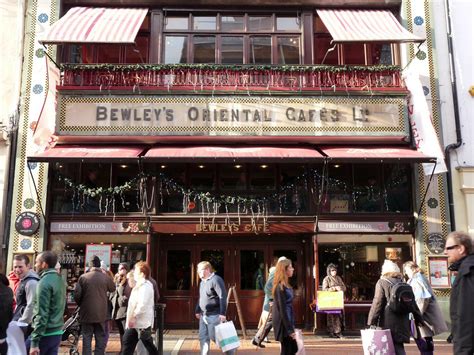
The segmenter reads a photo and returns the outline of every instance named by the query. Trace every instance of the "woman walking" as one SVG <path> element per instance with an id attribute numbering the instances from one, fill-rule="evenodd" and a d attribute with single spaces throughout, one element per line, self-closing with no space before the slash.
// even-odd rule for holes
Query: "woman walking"
<path id="1" fill-rule="evenodd" d="M 294 311 L 292 303 L 294 297 L 293 290 L 289 283 L 289 279 L 293 276 L 294 269 L 290 260 L 286 259 L 277 263 L 274 278 L 272 293 L 274 301 L 272 309 L 272 315 L 275 339 L 281 343 L 281 355 L 292 355 L 296 353 L 298 349 L 297 347 L 294 320 Z"/>
<path id="2" fill-rule="evenodd" d="M 398 266 L 392 261 L 386 259 L 382 267 L 381 277 L 377 282 L 375 288 L 375 292 L 372 304 L 369 312 L 368 321 L 368 326 L 378 326 L 384 329 L 390 329 L 395 349 L 396 355 L 405 355 L 404 343 L 410 343 L 410 326 L 409 313 L 395 313 L 392 308 L 387 306 L 390 299 L 391 292 L 391 288 L 402 281 L 403 277 Z M 422 324 L 424 320 L 415 305 L 412 313 L 417 324 Z"/>
<path id="3" fill-rule="evenodd" d="M 408 261 L 403 266 L 405 274 L 408 278 L 408 282 L 412 287 L 417 305 L 423 317 L 425 325 L 417 328 L 417 336 L 415 336 L 415 340 L 421 355 L 433 355 L 434 349 L 433 336 L 448 331 L 442 312 L 437 302 L 430 284 L 429 284 L 418 265 L 412 261 Z"/>
<path id="4" fill-rule="evenodd" d="M 122 355 L 132 355 L 139 340 L 141 340 L 148 351 L 150 355 L 157 355 L 158 351 L 153 342 L 151 334 L 151 329 L 153 325 L 154 317 L 154 293 L 153 286 L 149 280 L 150 274 L 150 266 L 144 262 L 140 261 L 135 264 L 134 271 L 134 278 L 136 283 L 132 290 L 128 304 L 126 323 L 126 329 L 123 336 Z"/>
<path id="5" fill-rule="evenodd" d="M 322 287 L 323 291 L 330 291 L 334 292 L 341 291 L 346 292 L 346 287 L 341 277 L 337 275 L 337 266 L 331 263 L 327 267 L 327 276 L 323 280 Z M 335 338 L 342 338 L 343 322 L 343 316 L 342 311 L 338 314 L 327 314 L 327 329 L 330 337 Z"/>
<path id="6" fill-rule="evenodd" d="M 123 335 L 125 331 L 125 324 L 127 312 L 128 301 L 130 297 L 132 289 L 127 281 L 127 275 L 129 268 L 126 263 L 120 263 L 118 268 L 118 272 L 115 277 L 116 290 L 113 295 L 111 299 L 112 305 L 112 318 L 115 322 L 119 331 L 120 339 L 121 345 L 123 341 Z"/>

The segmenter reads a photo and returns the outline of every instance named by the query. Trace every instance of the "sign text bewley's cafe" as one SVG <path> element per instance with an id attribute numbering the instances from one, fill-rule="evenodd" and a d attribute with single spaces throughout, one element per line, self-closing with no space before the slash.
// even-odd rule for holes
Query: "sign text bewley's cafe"
<path id="1" fill-rule="evenodd" d="M 252 233 L 250 232 L 257 233 L 261 232 L 264 233 L 269 232 L 269 224 L 240 224 L 232 223 L 228 224 L 220 223 L 212 223 L 210 224 L 196 224 L 196 232 L 201 233 L 226 232 L 243 232 Z"/>
<path id="2" fill-rule="evenodd" d="M 131 133 L 126 127 L 134 127 L 133 134 L 184 134 L 204 132 L 210 134 L 228 134 L 239 135 L 239 129 L 243 127 L 256 127 L 255 134 L 261 134 L 284 135 L 305 132 L 314 135 L 318 129 L 332 127 L 355 127 L 363 131 L 367 128 L 379 127 L 387 130 L 388 135 L 404 133 L 407 129 L 400 116 L 401 99 L 387 98 L 384 104 L 379 97 L 377 103 L 371 103 L 369 98 L 363 99 L 336 98 L 324 100 L 317 98 L 229 97 L 181 97 L 145 96 L 135 97 L 132 103 L 128 97 L 89 97 L 85 100 L 80 97 L 63 96 L 60 97 L 59 123 L 59 133 L 79 134 L 78 128 L 96 129 L 98 133 L 119 132 L 123 129 L 124 134 Z M 137 102 L 137 98 L 143 98 L 143 103 Z M 248 131 L 240 131 L 248 135 Z M 71 130 L 68 126 L 76 128 Z"/>

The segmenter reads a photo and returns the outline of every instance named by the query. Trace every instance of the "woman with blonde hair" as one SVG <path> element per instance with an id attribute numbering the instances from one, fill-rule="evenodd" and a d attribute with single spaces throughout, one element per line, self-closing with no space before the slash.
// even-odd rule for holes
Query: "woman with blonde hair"
<path id="1" fill-rule="evenodd" d="M 275 339 L 281 343 L 281 355 L 295 355 L 298 349 L 297 347 L 294 320 L 294 311 L 292 303 L 294 296 L 293 290 L 288 280 L 293 276 L 294 270 L 291 260 L 286 259 L 278 262 L 275 271 L 272 293 L 274 301 L 272 309 L 272 316 Z"/>
<path id="2" fill-rule="evenodd" d="M 437 302 L 430 284 L 428 282 L 418 265 L 412 261 L 408 261 L 403 266 L 404 272 L 408 279 L 408 284 L 411 285 L 415 296 L 416 303 L 423 317 L 425 323 L 426 324 L 417 328 L 418 333 L 415 339 L 417 345 L 422 355 L 432 355 L 434 350 L 433 336 L 448 331 L 442 312 Z"/>

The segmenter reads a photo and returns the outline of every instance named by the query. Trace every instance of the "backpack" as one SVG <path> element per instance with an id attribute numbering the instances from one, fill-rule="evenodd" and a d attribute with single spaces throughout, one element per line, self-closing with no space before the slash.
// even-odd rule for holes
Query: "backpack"
<path id="1" fill-rule="evenodd" d="M 394 283 L 387 279 L 384 279 L 390 283 L 389 300 L 388 298 L 387 307 L 395 313 L 402 314 L 408 314 L 413 312 L 415 303 L 415 296 L 412 287 L 408 284 L 404 282 Z"/>

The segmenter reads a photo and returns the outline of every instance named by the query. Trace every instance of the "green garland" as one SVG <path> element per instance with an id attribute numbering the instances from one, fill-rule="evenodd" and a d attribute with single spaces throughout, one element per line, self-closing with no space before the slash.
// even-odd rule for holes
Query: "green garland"
<path id="1" fill-rule="evenodd" d="M 74 71 L 101 71 L 122 72 L 145 71 L 166 71 L 189 70 L 204 70 L 227 71 L 243 72 L 250 71 L 265 71 L 288 72 L 329 72 L 333 73 L 354 72 L 364 72 L 401 71 L 401 67 L 392 65 L 358 66 L 342 65 L 338 66 L 328 65 L 233 65 L 211 64 L 125 64 L 121 65 L 117 64 L 60 64 L 61 71 L 67 70 Z"/>

